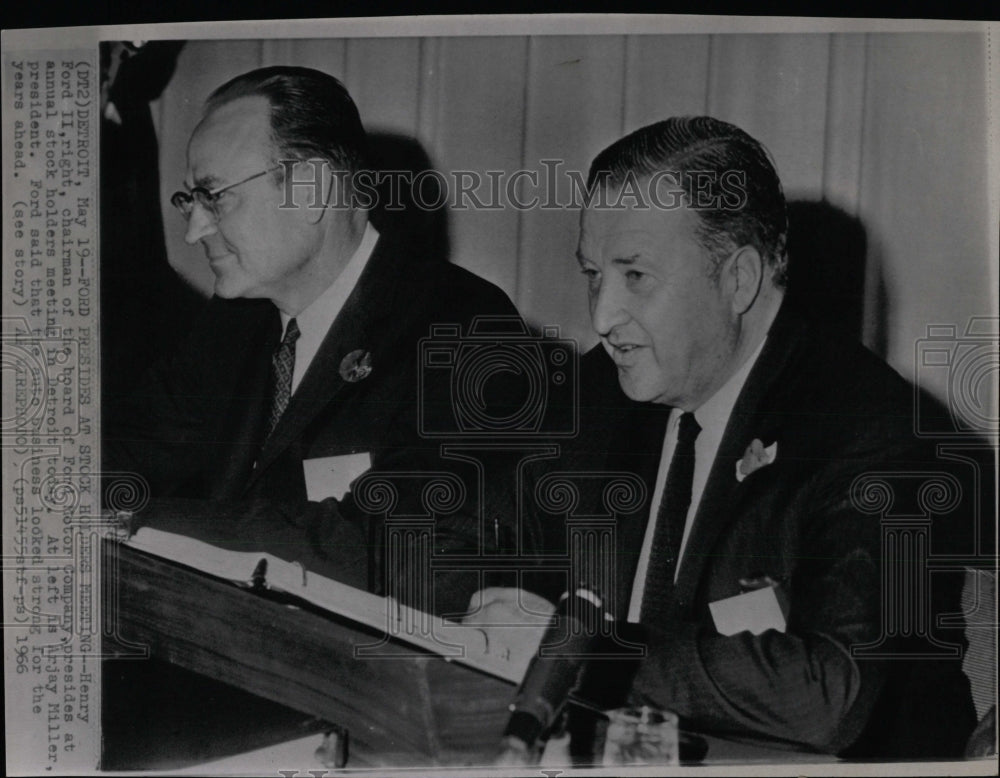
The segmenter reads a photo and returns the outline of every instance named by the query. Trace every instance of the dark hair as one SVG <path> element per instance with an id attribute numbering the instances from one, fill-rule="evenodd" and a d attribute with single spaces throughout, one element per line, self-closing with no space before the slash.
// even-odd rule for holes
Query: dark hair
<path id="1" fill-rule="evenodd" d="M 594 185 L 611 188 L 621 187 L 628 179 L 640 180 L 662 171 L 671 171 L 689 208 L 698 197 L 699 204 L 693 208 L 700 219 L 698 238 L 714 260 L 714 272 L 718 272 L 722 260 L 735 249 L 747 245 L 754 246 L 772 270 L 772 279 L 777 286 L 785 286 L 787 279 L 787 260 L 786 245 L 788 226 L 786 204 L 781 184 L 769 154 L 759 142 L 734 125 L 706 116 L 673 117 L 637 130 L 604 149 L 593 161 L 588 176 L 588 189 L 595 191 Z M 734 203 L 732 189 L 722 190 L 724 174 L 739 182 L 740 196 Z M 710 207 L 700 207 L 703 202 L 711 203 Z"/>
<path id="2" fill-rule="evenodd" d="M 254 70 L 236 77 L 216 89 L 206 101 L 205 113 L 241 97 L 261 96 L 267 99 L 271 107 L 270 120 L 274 144 L 282 156 L 292 159 L 324 158 L 338 169 L 353 173 L 362 170 L 367 163 L 368 141 L 355 104 L 343 84 L 332 76 L 310 68 L 286 66 L 275 66 Z"/>

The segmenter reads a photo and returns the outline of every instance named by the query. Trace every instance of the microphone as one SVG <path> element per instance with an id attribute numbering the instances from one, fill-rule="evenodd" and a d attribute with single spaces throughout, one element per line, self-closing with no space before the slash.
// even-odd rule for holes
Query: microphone
<path id="1" fill-rule="evenodd" d="M 604 622 L 613 620 L 600 597 L 588 589 L 580 588 L 562 595 L 550 624 L 528 669 L 510 708 L 511 714 L 504 732 L 499 764 L 531 764 L 539 759 L 542 739 L 552 727 L 577 683 L 585 660 L 596 651 L 598 641 L 608 633 Z"/>

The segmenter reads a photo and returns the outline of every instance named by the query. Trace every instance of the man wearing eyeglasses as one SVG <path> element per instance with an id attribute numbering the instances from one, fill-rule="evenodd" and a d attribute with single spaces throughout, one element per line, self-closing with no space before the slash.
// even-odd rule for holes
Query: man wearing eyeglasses
<path id="1" fill-rule="evenodd" d="M 399 510 L 421 513 L 420 492 L 436 471 L 457 475 L 468 484 L 465 504 L 436 518 L 433 551 L 478 550 L 480 523 L 474 474 L 465 464 L 440 459 L 438 442 L 420 439 L 417 414 L 450 413 L 450 388 L 445 380 L 421 376 L 418 341 L 436 324 L 454 324 L 466 331 L 475 315 L 517 316 L 515 308 L 499 289 L 466 271 L 372 227 L 366 209 L 352 202 L 352 178 L 367 165 L 367 139 L 353 101 L 337 79 L 307 68 L 269 67 L 239 76 L 214 91 L 190 140 L 184 187 L 171 199 L 186 221 L 186 242 L 201 247 L 215 276 L 214 295 L 183 349 L 151 371 L 133 395 L 121 401 L 104 442 L 109 469 L 135 470 L 148 480 L 154 502 L 149 514 L 156 526 L 198 536 L 208 532 L 213 542 L 243 550 L 265 550 L 356 587 L 384 593 L 393 573 L 383 568 L 383 527 L 359 505 L 350 485 L 365 471 L 417 473 L 410 496 L 401 492 Z M 434 603 L 414 603 L 440 613 L 463 610 L 475 583 L 436 587 Z M 483 541 L 500 542 L 500 532 Z"/>

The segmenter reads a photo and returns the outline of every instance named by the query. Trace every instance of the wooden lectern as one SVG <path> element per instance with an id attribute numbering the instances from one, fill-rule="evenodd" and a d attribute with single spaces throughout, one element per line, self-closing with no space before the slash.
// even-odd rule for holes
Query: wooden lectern
<path id="1" fill-rule="evenodd" d="M 109 638 L 125 646 L 147 646 L 152 655 L 348 729 L 351 752 L 369 764 L 420 766 L 447 765 L 488 765 L 499 743 L 517 683 L 393 637 L 371 626 L 321 610 L 303 602 L 257 592 L 113 541 L 105 541 L 103 576 L 106 598 L 105 630 Z"/>

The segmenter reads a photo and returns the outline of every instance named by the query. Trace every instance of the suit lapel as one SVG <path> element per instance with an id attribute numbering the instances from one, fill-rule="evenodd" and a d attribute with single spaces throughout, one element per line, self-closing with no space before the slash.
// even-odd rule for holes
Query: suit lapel
<path id="1" fill-rule="evenodd" d="M 560 463 L 560 469 L 573 473 L 593 474 L 626 473 L 639 477 L 645 485 L 645 499 L 636 511 L 615 516 L 615 555 L 611 572 L 613 590 L 602 593 L 612 601 L 612 611 L 623 616 L 627 611 L 637 564 L 649 515 L 649 505 L 655 482 L 661 447 L 670 409 L 666 406 L 632 401 L 621 390 L 616 365 L 599 344 L 582 358 L 580 369 L 581 404 L 580 413 L 582 423 L 579 437 L 567 446 L 568 457 Z M 584 493 L 579 504 L 584 512 L 604 503 L 603 491 L 606 481 L 603 477 L 584 479 Z"/>
<path id="2" fill-rule="evenodd" d="M 613 603 L 615 612 L 623 615 L 627 612 L 639 556 L 647 527 L 650 508 L 670 407 L 658 404 L 636 402 L 628 399 L 621 390 L 616 366 L 601 346 L 597 346 L 583 378 L 588 385 L 583 387 L 593 399 L 581 410 L 583 418 L 589 420 L 588 429 L 600 431 L 587 446 L 588 450 L 600 454 L 596 469 L 600 471 L 629 473 L 638 477 L 645 486 L 645 498 L 637 511 L 617 516 Z M 585 462 L 580 467 L 586 471 L 595 470 L 595 463 Z M 601 504 L 601 494 L 588 495 L 593 504 Z M 595 484 L 604 485 L 599 479 Z"/>
<path id="3" fill-rule="evenodd" d="M 642 480 L 646 488 L 646 498 L 638 511 L 621 517 L 618 524 L 618 548 L 616 570 L 616 603 L 622 618 L 627 614 L 639 557 L 647 529 L 652 508 L 651 503 L 655 489 L 661 454 L 671 407 L 652 403 L 636 403 L 632 410 L 630 422 L 623 431 L 627 435 L 623 439 L 631 450 L 620 469 L 634 474 Z"/>
<path id="4" fill-rule="evenodd" d="M 385 347 L 395 328 L 385 326 L 389 315 L 395 308 L 394 299 L 398 292 L 399 282 L 398 269 L 408 260 L 400 257 L 381 236 L 357 284 L 324 338 L 318 351 L 274 430 L 265 443 L 245 489 L 250 489 L 280 454 L 296 441 L 324 408 L 341 399 L 350 389 L 363 386 L 364 382 L 352 383 L 344 380 L 340 374 L 341 362 L 347 354 L 358 349 L 372 353 L 373 370 L 389 369 L 389 360 L 385 359 Z"/>
<path id="5" fill-rule="evenodd" d="M 798 349 L 807 345 L 802 342 L 803 326 L 788 314 L 788 306 L 783 306 L 773 325 L 756 365 L 752 369 L 733 409 L 707 480 L 682 560 L 675 589 L 675 597 L 681 608 L 692 602 L 708 558 L 720 534 L 736 516 L 735 506 L 741 495 L 753 487 L 755 481 L 746 479 L 741 483 L 735 478 L 735 463 L 742 458 L 747 446 L 756 437 L 769 444 L 774 437 L 779 420 L 776 414 L 767 412 L 767 400 Z"/>
<path id="6" fill-rule="evenodd" d="M 256 324 L 248 326 L 246 332 L 247 353 L 242 370 L 232 392 L 231 417 L 236 420 L 232 428 L 225 433 L 224 438 L 233 442 L 221 466 L 218 477 L 212 479 L 212 499 L 231 499 L 238 497 L 251 471 L 258 453 L 271 398 L 271 357 L 280 339 L 281 325 L 277 309 L 268 304 L 261 307 Z"/>

